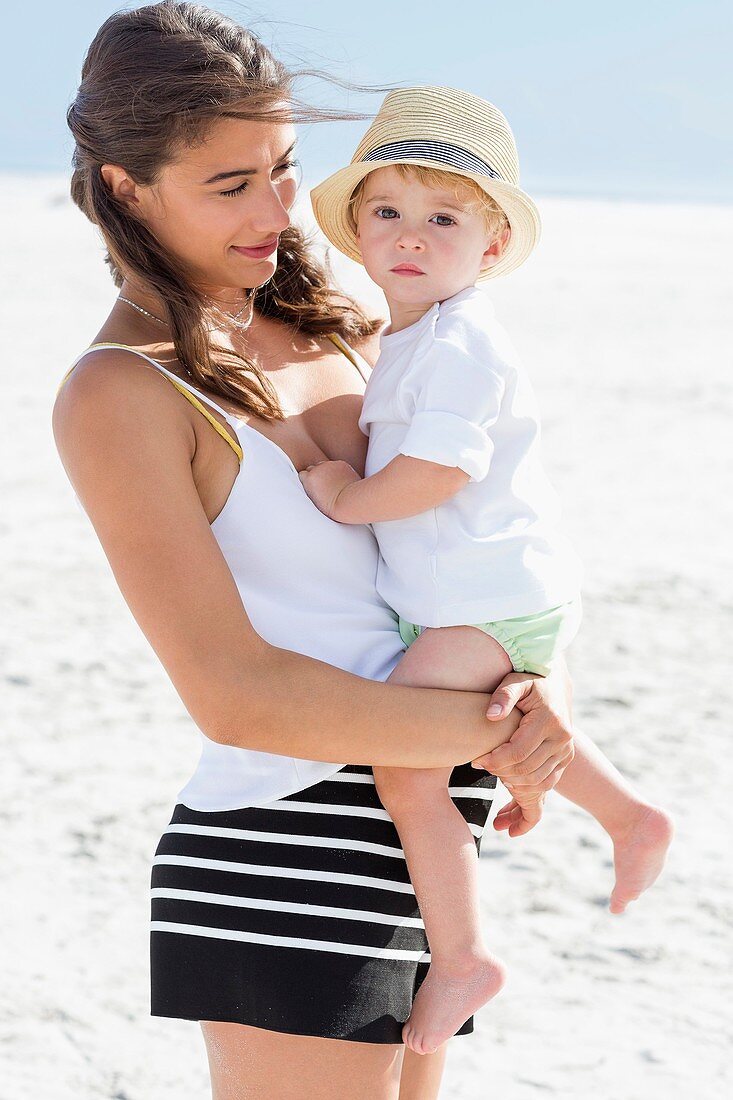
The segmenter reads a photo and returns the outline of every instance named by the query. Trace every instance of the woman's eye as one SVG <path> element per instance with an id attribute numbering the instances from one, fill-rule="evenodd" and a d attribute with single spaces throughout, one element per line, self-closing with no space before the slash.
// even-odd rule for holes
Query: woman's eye
<path id="1" fill-rule="evenodd" d="M 433 216 L 437 225 L 445 226 L 455 224 L 455 219 L 447 215 L 437 214 Z"/>
<path id="2" fill-rule="evenodd" d="M 242 193 L 246 189 L 248 185 L 248 181 L 245 180 L 237 187 L 233 189 L 220 192 L 220 194 L 227 197 L 235 196 Z"/>
<path id="3" fill-rule="evenodd" d="M 243 193 L 248 186 L 248 181 L 244 180 L 238 187 L 220 192 L 221 196 L 232 197 Z M 282 174 L 295 167 L 300 163 L 296 160 L 289 160 L 277 166 L 274 170 L 275 173 Z"/>
<path id="4" fill-rule="evenodd" d="M 394 208 L 386 207 L 379 208 L 376 208 L 374 212 L 376 216 L 384 219 L 385 220 L 393 220 L 393 218 L 398 217 L 398 213 Z"/>

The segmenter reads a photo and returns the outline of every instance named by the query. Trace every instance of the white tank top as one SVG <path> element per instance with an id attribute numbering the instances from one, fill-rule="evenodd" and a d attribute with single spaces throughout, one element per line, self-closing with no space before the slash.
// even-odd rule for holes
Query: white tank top
<path id="1" fill-rule="evenodd" d="M 239 473 L 223 509 L 210 526 L 232 573 L 252 626 L 268 643 L 316 658 L 362 677 L 382 681 L 388 677 L 404 648 L 398 631 L 396 615 L 377 594 L 375 584 L 379 548 L 368 526 L 339 524 L 325 517 L 307 497 L 291 459 L 275 443 L 152 359 L 129 347 L 196 400 L 217 410 L 228 422 L 242 451 Z M 178 795 L 178 800 L 192 809 L 206 811 L 226 810 L 265 803 L 303 789 L 333 774 L 350 761 L 332 762 L 312 761 L 224 745 L 202 735 L 202 752 L 194 773 Z M 334 342 L 364 375 L 355 352 L 334 338 Z M 121 346 L 101 343 L 87 351 Z"/>

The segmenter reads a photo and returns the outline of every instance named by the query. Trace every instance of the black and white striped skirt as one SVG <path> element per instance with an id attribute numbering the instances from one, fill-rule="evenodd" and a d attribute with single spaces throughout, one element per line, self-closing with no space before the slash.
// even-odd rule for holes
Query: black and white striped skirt
<path id="1" fill-rule="evenodd" d="M 187 1019 L 237 1022 L 275 1031 L 374 1043 L 401 1043 L 401 1030 L 430 961 L 425 932 L 396 829 L 378 798 L 370 767 L 349 766 L 311 787 L 265 805 L 220 812 L 198 812 L 178 804 L 158 846 L 152 872 L 151 969 L 152 1015 Z M 478 849 L 495 794 L 496 778 L 465 763 L 452 770 L 449 792 L 474 833 Z M 473 1032 L 472 1016 L 456 1034 Z"/>

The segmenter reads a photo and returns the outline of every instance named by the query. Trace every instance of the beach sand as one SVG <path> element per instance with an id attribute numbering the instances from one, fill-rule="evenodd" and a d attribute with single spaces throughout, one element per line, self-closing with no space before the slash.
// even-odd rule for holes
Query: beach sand
<path id="1" fill-rule="evenodd" d="M 545 462 L 564 501 L 565 524 L 585 563 L 585 624 L 571 654 L 577 720 L 633 782 L 674 813 L 679 833 L 666 872 L 655 889 L 621 918 L 608 915 L 607 900 L 612 882 L 609 845 L 595 822 L 554 794 L 541 826 L 520 841 L 486 832 L 481 859 L 482 904 L 488 943 L 510 967 L 507 989 L 477 1016 L 476 1033 L 452 1042 L 442 1096 L 448 1100 L 491 1099 L 634 1100 L 731 1095 L 731 1004 L 729 839 L 732 825 L 730 730 L 733 696 L 729 530 L 733 523 L 730 433 L 732 394 L 729 258 L 733 249 L 733 209 L 549 199 L 540 202 L 546 228 L 540 249 L 525 267 L 489 291 L 534 380 L 543 413 Z M 3 210 L 4 426 L 0 446 L 3 509 L 2 780 L 3 981 L 0 987 L 0 1100 L 202 1100 L 209 1095 L 205 1053 L 196 1024 L 148 1017 L 148 883 L 152 852 L 199 751 L 194 726 L 123 602 L 89 522 L 77 507 L 54 447 L 49 421 L 56 385 L 74 358 L 92 339 L 115 294 L 94 232 L 69 203 L 62 178 L 0 180 Z M 341 260 L 333 265 L 343 284 L 378 305 L 360 269 Z"/>

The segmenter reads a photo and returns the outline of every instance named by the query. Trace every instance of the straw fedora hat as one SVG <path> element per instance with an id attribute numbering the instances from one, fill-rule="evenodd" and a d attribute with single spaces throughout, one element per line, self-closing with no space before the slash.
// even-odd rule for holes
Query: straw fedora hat
<path id="1" fill-rule="evenodd" d="M 348 209 L 349 200 L 358 183 L 367 175 L 378 168 L 404 163 L 446 170 L 475 181 L 505 212 L 511 228 L 511 236 L 500 261 L 479 276 L 480 281 L 508 273 L 524 263 L 540 237 L 540 217 L 534 202 L 519 187 L 519 163 L 513 134 L 504 115 L 491 103 L 467 92 L 445 87 L 426 86 L 393 90 L 387 95 L 374 121 L 363 137 L 349 165 L 332 175 L 312 190 L 311 197 L 315 217 L 324 234 L 335 247 L 355 261 L 362 262 L 354 225 Z"/>

